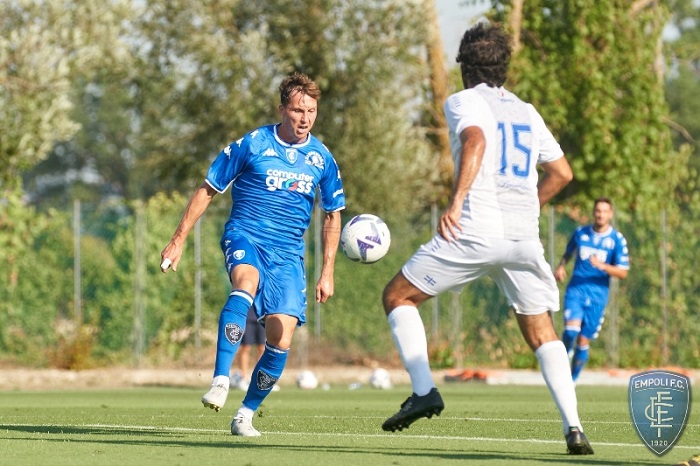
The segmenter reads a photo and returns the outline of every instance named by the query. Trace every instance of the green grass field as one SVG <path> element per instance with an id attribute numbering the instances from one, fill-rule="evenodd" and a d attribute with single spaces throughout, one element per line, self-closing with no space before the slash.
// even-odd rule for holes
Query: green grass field
<path id="1" fill-rule="evenodd" d="M 567 456 L 558 415 L 545 386 L 491 386 L 467 383 L 439 385 L 447 407 L 440 417 L 416 422 L 410 429 L 394 433 L 382 432 L 380 423 L 395 412 L 410 390 L 406 386 L 384 391 L 368 389 L 350 390 L 344 385 L 325 390 L 303 391 L 291 386 L 269 395 L 253 424 L 264 434 L 256 439 L 232 437 L 228 423 L 242 400 L 243 392 L 231 391 L 227 406 L 219 413 L 203 408 L 199 400 L 204 390 L 159 387 L 110 390 L 48 391 L 0 391 L 0 464 L 15 465 L 231 465 L 438 465 L 443 464 L 496 465 L 508 464 L 529 465 L 644 465 L 673 464 L 700 452 L 700 427 L 692 411 L 686 430 L 674 448 L 660 459 L 641 443 L 629 418 L 626 387 L 578 387 L 579 405 L 586 432 L 595 450 L 595 456 L 577 457 Z"/>

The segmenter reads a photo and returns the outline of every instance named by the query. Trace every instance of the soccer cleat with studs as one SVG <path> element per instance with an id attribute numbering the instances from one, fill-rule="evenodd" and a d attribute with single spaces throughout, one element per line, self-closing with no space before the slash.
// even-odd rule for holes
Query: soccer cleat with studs
<path id="1" fill-rule="evenodd" d="M 402 430 L 409 427 L 412 423 L 421 418 L 425 417 L 430 418 L 434 415 L 440 415 L 444 407 L 444 403 L 437 389 L 433 388 L 429 393 L 423 396 L 419 396 L 414 393 L 401 405 L 401 409 L 394 415 L 385 421 L 382 426 L 383 430 L 393 432 L 397 430 Z"/>
<path id="2" fill-rule="evenodd" d="M 217 412 L 223 407 L 226 401 L 229 389 L 229 386 L 224 384 L 215 384 L 217 385 L 212 385 L 208 392 L 203 396 L 201 400 L 204 406 L 213 409 Z"/>
<path id="3" fill-rule="evenodd" d="M 577 427 L 570 427 L 568 434 L 566 434 L 567 449 L 567 453 L 571 455 L 586 455 L 595 454 L 588 440 L 583 432 Z"/>

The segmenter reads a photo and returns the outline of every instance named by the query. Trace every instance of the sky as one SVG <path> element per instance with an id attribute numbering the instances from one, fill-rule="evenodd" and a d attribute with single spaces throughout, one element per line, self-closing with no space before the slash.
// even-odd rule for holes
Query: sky
<path id="1" fill-rule="evenodd" d="M 443 44 L 446 54 L 448 64 L 454 64 L 454 62 L 462 35 L 468 27 L 474 24 L 490 6 L 490 1 L 480 0 L 475 1 L 471 0 L 436 0 L 436 6 L 441 32 Z M 477 3 L 476 7 L 471 3 Z"/>

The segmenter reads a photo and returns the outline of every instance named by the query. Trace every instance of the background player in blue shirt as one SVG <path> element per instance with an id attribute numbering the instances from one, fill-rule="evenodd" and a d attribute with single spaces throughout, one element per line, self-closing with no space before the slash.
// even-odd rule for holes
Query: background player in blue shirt
<path id="1" fill-rule="evenodd" d="M 279 124 L 260 127 L 225 147 L 213 162 L 204 181 L 191 197 L 181 220 L 170 241 L 161 254 L 163 273 L 171 266 L 176 271 L 188 233 L 205 211 L 214 196 L 231 188 L 232 208 L 221 239 L 221 245 L 232 290 L 220 314 L 215 369 L 211 388 L 202 398 L 203 405 L 219 411 L 226 401 L 230 384 L 230 367 L 245 330 L 247 312 L 252 304 L 266 329 L 266 348 L 253 370 L 250 384 L 242 404 L 231 424 L 232 435 L 259 436 L 259 432 L 252 426 L 253 415 L 278 380 L 284 368 L 295 328 L 306 322 L 306 277 L 303 259 L 305 245 L 303 236 L 310 223 L 316 190 L 320 191 L 320 202 L 325 214 L 322 227 L 323 265 L 315 290 L 316 300 L 322 303 L 334 294 L 334 263 L 339 241 L 341 220 L 340 212 L 345 206 L 345 197 L 338 167 L 330 151 L 310 133 L 317 116 L 320 89 L 308 76 L 295 72 L 283 80 L 280 86 Z"/>
<path id="2" fill-rule="evenodd" d="M 594 201 L 594 224 L 578 227 L 567 244 L 565 252 L 555 272 L 555 278 L 562 283 L 567 277 L 565 265 L 576 251 L 576 259 L 571 279 L 566 290 L 564 304 L 564 312 L 565 326 L 562 339 L 569 354 L 572 359 L 571 366 L 573 381 L 577 380 L 579 375 L 589 358 L 589 349 L 590 341 L 596 339 L 604 321 L 604 312 L 608 301 L 610 276 L 620 279 L 626 278 L 629 267 L 629 261 L 627 243 L 623 235 L 609 224 L 614 214 L 611 200 L 603 196 Z"/>

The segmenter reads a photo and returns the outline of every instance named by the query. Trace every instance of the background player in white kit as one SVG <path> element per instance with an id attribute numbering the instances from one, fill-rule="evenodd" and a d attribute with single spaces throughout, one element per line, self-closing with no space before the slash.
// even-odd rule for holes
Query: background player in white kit
<path id="1" fill-rule="evenodd" d="M 534 107 L 503 88 L 511 53 L 510 37 L 498 27 L 480 24 L 465 32 L 457 56 L 465 89 L 450 96 L 444 105 L 455 167 L 456 180 L 450 204 L 440 218 L 437 235 L 415 253 L 385 288 L 383 302 L 396 346 L 410 377 L 414 393 L 403 403 L 399 412 L 385 421 L 382 427 L 388 431 L 401 430 L 420 418 L 439 414 L 445 406 L 434 384 L 429 365 L 425 329 L 417 308 L 424 301 L 446 290 L 457 289 L 482 276 L 489 276 L 495 281 L 515 312 L 522 334 L 538 359 L 542 373 L 561 415 L 568 453 L 573 454 L 592 454 L 593 450 L 585 436 L 578 415 L 575 389 L 570 373 L 567 352 L 556 334 L 549 311 L 559 311 L 559 292 L 539 238 L 539 210 L 572 179 L 571 169 L 559 145 Z M 537 164 L 545 170 L 538 182 Z"/>
<path id="2" fill-rule="evenodd" d="M 173 237 L 161 253 L 163 273 L 170 265 L 176 271 L 187 235 L 206 209 L 214 196 L 231 188 L 232 208 L 221 239 L 221 245 L 232 290 L 220 314 L 214 375 L 210 389 L 202 398 L 203 405 L 219 411 L 226 401 L 230 384 L 230 368 L 246 327 L 247 310 L 254 305 L 258 320 L 266 326 L 266 347 L 254 368 L 246 395 L 231 424 L 232 435 L 259 436 L 259 432 L 252 426 L 253 415 L 278 380 L 285 366 L 295 327 L 305 323 L 306 295 L 306 277 L 304 265 L 304 234 L 309 225 L 317 188 L 320 192 L 320 204 L 325 212 L 322 230 L 323 262 L 316 288 L 316 301 L 323 303 L 334 294 L 334 263 L 340 236 L 341 211 L 345 206 L 345 197 L 338 167 L 330 151 L 310 133 L 316 119 L 321 91 L 309 76 L 294 72 L 280 83 L 279 124 L 260 127 L 225 147 L 210 166 L 206 179 L 191 197 Z"/>

